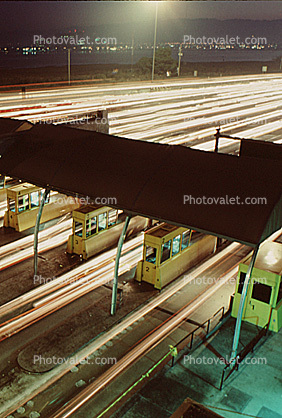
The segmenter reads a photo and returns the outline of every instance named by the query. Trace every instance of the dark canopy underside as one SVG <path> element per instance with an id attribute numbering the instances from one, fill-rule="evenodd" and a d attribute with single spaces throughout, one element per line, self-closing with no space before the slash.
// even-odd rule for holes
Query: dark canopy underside
<path id="1" fill-rule="evenodd" d="M 32 125 L 30 122 L 7 118 L 1 118 L 0 116 L 0 135 L 2 135 L 17 131 L 18 130 L 24 130 L 29 128 L 27 127 L 32 127 Z"/>
<path id="2" fill-rule="evenodd" d="M 36 125 L 31 130 L 8 135 L 0 140 L 0 173 L 21 179 L 42 187 L 47 187 L 73 195 L 88 196 L 92 199 L 106 197 L 116 198 L 115 207 L 125 210 L 133 214 L 138 214 L 181 226 L 188 227 L 233 240 L 255 246 L 282 226 L 282 161 L 273 159 L 249 156 L 233 156 L 200 151 L 181 146 L 173 146 L 126 139 L 99 133 L 47 125 Z M 238 196 L 242 204 L 184 204 L 184 195 L 190 195 L 194 198 L 200 197 L 229 198 Z M 246 198 L 265 197 L 267 204 L 243 205 Z M 276 146 L 280 153 L 281 146 Z M 248 155 L 253 155 L 249 150 Z"/>
<path id="3" fill-rule="evenodd" d="M 269 142 L 262 141 L 246 140 L 241 140 L 240 155 L 246 157 L 266 158 L 274 160 L 278 160 L 282 161 L 282 146 Z"/>

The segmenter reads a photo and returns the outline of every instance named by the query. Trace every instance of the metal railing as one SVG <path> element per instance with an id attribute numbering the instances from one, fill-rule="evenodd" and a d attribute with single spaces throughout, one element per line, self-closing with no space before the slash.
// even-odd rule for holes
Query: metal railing
<path id="1" fill-rule="evenodd" d="M 219 143 L 219 139 L 222 138 L 230 139 L 234 140 L 245 141 L 252 141 L 253 139 L 242 138 L 240 137 L 232 136 L 225 134 L 221 134 L 221 127 L 220 127 L 216 129 L 216 133 L 214 134 L 215 142 L 215 147 L 214 152 L 218 153 Z"/>
<path id="2" fill-rule="evenodd" d="M 260 331 L 237 355 L 236 359 L 230 360 L 223 369 L 220 384 L 220 391 L 222 390 L 224 382 L 229 378 L 234 371 L 239 369 L 240 364 L 244 359 L 254 348 L 261 339 L 263 337 L 267 335 L 269 328 L 272 311 L 272 308 L 271 311 L 268 323 L 263 327 Z M 225 376 L 228 369 L 229 369 L 227 376 Z"/>
<path id="3" fill-rule="evenodd" d="M 223 305 L 219 310 L 214 313 L 214 315 L 201 324 L 196 327 L 198 328 L 196 328 L 178 342 L 174 347 L 177 349 L 180 346 L 184 347 L 179 350 L 183 351 L 187 346 L 188 350 L 192 350 L 194 340 L 195 332 L 196 334 L 199 329 L 205 330 L 206 334 L 200 343 L 209 338 L 215 331 L 215 330 L 221 322 L 225 316 L 230 313 L 230 306 L 227 312 L 225 312 L 225 309 Z M 217 324 L 211 332 L 210 331 L 210 327 L 211 323 L 214 319 L 221 311 L 221 316 Z M 175 360 L 177 356 L 172 356 L 172 364 L 170 365 L 174 366 Z M 190 337 L 190 342 L 185 344 L 184 343 L 185 341 L 189 339 Z M 181 357 L 183 354 L 182 352 Z"/>

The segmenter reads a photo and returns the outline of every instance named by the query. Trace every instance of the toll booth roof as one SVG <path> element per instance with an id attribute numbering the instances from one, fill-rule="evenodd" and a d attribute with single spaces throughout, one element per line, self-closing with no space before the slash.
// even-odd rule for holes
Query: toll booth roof
<path id="1" fill-rule="evenodd" d="M 255 263 L 255 268 L 265 271 L 268 271 L 278 275 L 282 275 L 282 243 L 276 242 L 270 242 L 266 243 L 260 247 Z M 249 265 L 251 258 L 251 256 L 243 263 Z"/>
<path id="2" fill-rule="evenodd" d="M 179 228 L 178 227 L 173 225 L 170 225 L 166 223 L 164 223 L 152 229 L 147 232 L 148 235 L 160 238 L 162 238 L 172 232 Z"/>
<path id="3" fill-rule="evenodd" d="M 107 209 L 107 207 L 106 206 L 91 204 L 92 205 L 83 206 L 75 210 L 75 212 L 81 213 L 83 214 L 87 214 L 89 213 L 97 210 L 103 208 Z"/>
<path id="4" fill-rule="evenodd" d="M 12 191 L 16 193 L 28 193 L 34 191 L 40 190 L 41 188 L 32 184 L 26 182 L 13 186 L 11 186 L 8 190 Z"/>

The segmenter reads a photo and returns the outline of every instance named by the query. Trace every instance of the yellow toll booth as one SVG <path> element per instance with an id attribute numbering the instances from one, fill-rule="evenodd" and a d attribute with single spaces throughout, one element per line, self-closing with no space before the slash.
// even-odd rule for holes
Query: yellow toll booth
<path id="1" fill-rule="evenodd" d="M 151 229 L 144 234 L 143 257 L 138 263 L 135 277 L 137 281 L 144 281 L 153 284 L 155 288 L 160 289 L 179 276 L 213 252 L 216 244 L 216 237 L 207 235 L 200 234 L 194 231 L 181 228 L 163 222 L 162 224 Z"/>
<path id="2" fill-rule="evenodd" d="M 7 205 L 8 209 L 4 215 L 4 226 L 13 228 L 19 232 L 35 226 L 36 219 L 39 209 L 40 202 L 43 195 L 43 191 L 41 188 L 28 183 L 22 183 L 7 189 Z M 41 218 L 41 223 L 43 223 L 61 216 L 80 206 L 77 199 L 59 194 L 49 197 L 44 206 Z"/>
<path id="3" fill-rule="evenodd" d="M 249 322 L 258 326 L 263 327 L 267 325 L 270 320 L 269 330 L 277 332 L 282 328 L 282 286 L 281 282 L 282 268 L 282 244 L 277 242 L 270 242 L 263 245 L 259 250 L 255 263 L 249 285 L 245 303 L 245 310 L 243 314 L 243 320 Z M 236 318 L 238 313 L 238 309 L 242 292 L 244 282 L 251 257 L 249 257 L 245 262 L 240 264 L 238 274 L 236 285 L 236 289 L 232 306 L 232 311 L 231 315 Z"/>
<path id="4" fill-rule="evenodd" d="M 73 212 L 73 228 L 72 235 L 68 238 L 67 251 L 69 253 L 74 253 L 82 256 L 85 260 L 92 256 L 109 248 L 114 245 L 116 245 L 120 237 L 126 216 L 122 211 L 107 206 L 93 205 L 91 204 L 74 211 Z M 148 219 L 140 216 L 136 216 L 131 218 L 126 236 L 134 235 L 144 229 L 148 224 Z"/>

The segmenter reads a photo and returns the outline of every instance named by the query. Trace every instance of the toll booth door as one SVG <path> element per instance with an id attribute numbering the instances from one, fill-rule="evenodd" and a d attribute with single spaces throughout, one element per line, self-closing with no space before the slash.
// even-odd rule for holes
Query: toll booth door
<path id="1" fill-rule="evenodd" d="M 145 261 L 143 264 L 142 279 L 143 280 L 154 285 L 155 285 L 156 275 L 156 266 L 152 264 Z"/>
<path id="2" fill-rule="evenodd" d="M 73 245 L 73 249 L 72 249 L 74 253 L 82 255 L 83 253 L 83 228 L 84 224 L 81 222 L 75 220 L 74 222 L 74 226 Z"/>
<path id="3" fill-rule="evenodd" d="M 246 319 L 252 319 L 252 322 L 261 327 L 265 326 L 268 322 L 271 311 L 271 307 L 272 295 L 274 289 L 272 286 L 258 282 L 254 280 L 252 287 L 252 292 L 247 305 L 245 315 Z"/>
<path id="4" fill-rule="evenodd" d="M 145 258 L 143 263 L 142 274 L 142 280 L 143 280 L 154 285 L 155 285 L 156 275 L 156 269 L 157 253 L 158 253 L 156 248 L 147 245 L 145 251 Z"/>

